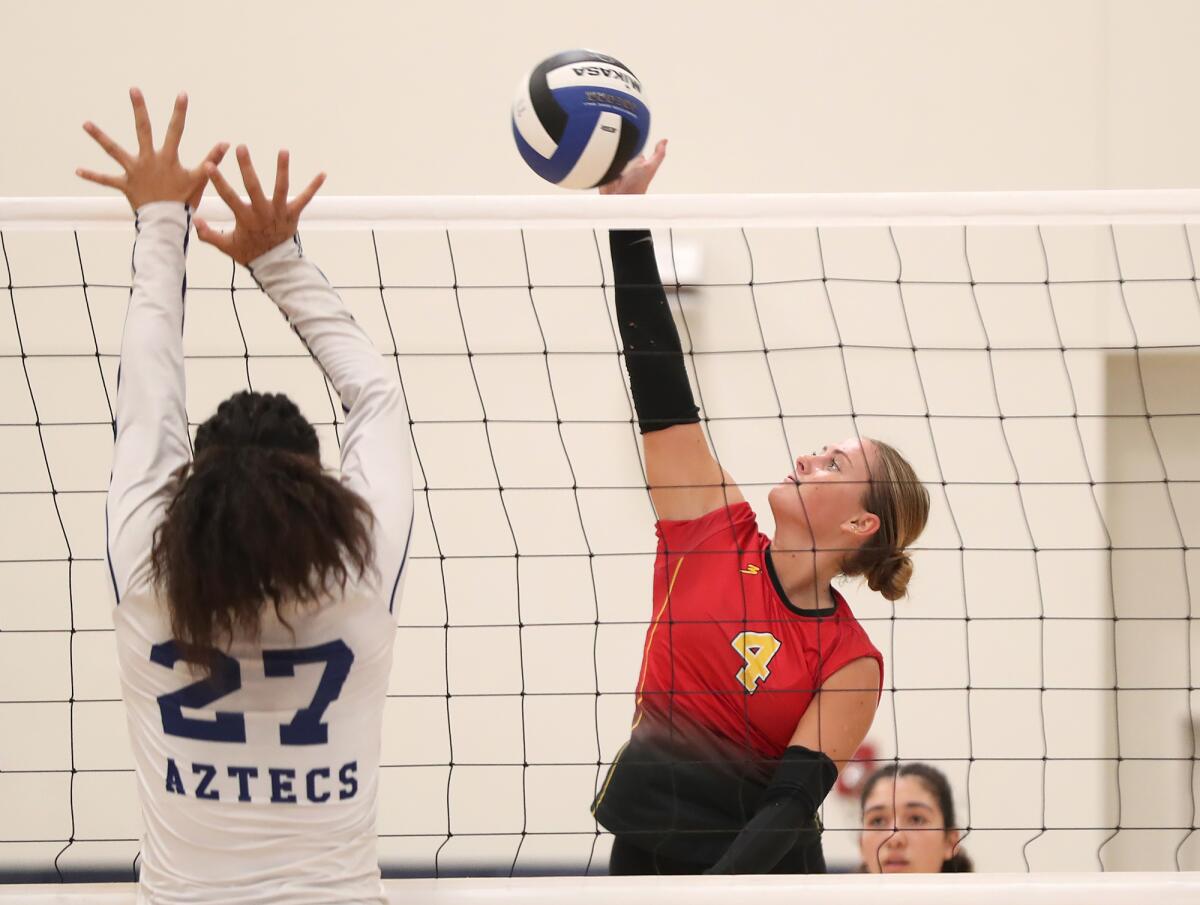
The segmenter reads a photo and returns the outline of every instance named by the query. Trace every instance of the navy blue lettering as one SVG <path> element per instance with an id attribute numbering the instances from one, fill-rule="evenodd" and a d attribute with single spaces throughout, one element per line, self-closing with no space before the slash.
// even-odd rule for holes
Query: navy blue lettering
<path id="1" fill-rule="evenodd" d="M 168 758 L 166 773 L 166 791 L 170 793 L 186 796 L 179 771 L 173 758 Z"/>
<path id="2" fill-rule="evenodd" d="M 238 802 L 247 802 L 251 801 L 251 797 L 249 787 L 249 779 L 257 777 L 259 772 L 257 768 L 251 767 L 230 766 L 227 770 L 228 776 L 237 778 L 239 785 L 239 789 Z"/>
<path id="3" fill-rule="evenodd" d="M 356 795 L 358 788 L 358 782 L 356 778 L 357 762 L 353 761 L 344 765 L 339 772 L 339 779 L 342 784 L 342 787 L 339 792 L 339 800 L 345 800 L 352 798 Z"/>
<path id="4" fill-rule="evenodd" d="M 220 699 L 241 689 L 240 663 L 221 651 L 213 651 L 215 659 L 210 676 L 157 697 L 164 734 L 211 742 L 246 743 L 245 715 L 241 712 L 215 710 L 211 719 L 185 716 L 183 710 L 207 710 Z M 280 726 L 280 742 L 285 745 L 314 745 L 328 743 L 328 725 L 322 721 L 328 706 L 339 697 L 354 660 L 354 654 L 344 641 L 337 640 L 311 648 L 262 651 L 264 674 L 268 677 L 293 677 L 296 664 L 323 663 L 324 667 L 313 697 L 308 706 L 299 709 L 289 723 Z M 173 640 L 152 646 L 150 653 L 150 661 L 172 671 L 183 657 L 178 644 Z M 180 783 L 179 794 L 184 794 Z"/>
<path id="5" fill-rule="evenodd" d="M 193 763 L 192 768 L 194 774 L 202 775 L 201 780 L 195 791 L 196 799 L 213 800 L 219 800 L 219 792 L 215 790 L 209 790 L 209 786 L 216 775 L 216 767 L 209 764 Z"/>
<path id="6" fill-rule="evenodd" d="M 271 780 L 271 803 L 296 803 L 297 799 L 293 789 L 292 782 L 295 778 L 295 770 L 288 768 L 268 768 Z"/>
<path id="7" fill-rule="evenodd" d="M 213 720 L 183 716 L 182 708 L 205 709 L 221 698 L 238 690 L 241 686 L 240 666 L 238 661 L 219 651 L 214 651 L 215 661 L 211 675 L 173 692 L 158 696 L 158 701 L 164 733 L 178 737 L 215 742 L 242 743 L 246 741 L 245 719 L 242 713 L 217 711 Z M 150 661 L 171 670 L 183 656 L 174 640 L 152 646 Z"/>
<path id="8" fill-rule="evenodd" d="M 339 695 L 350 671 L 355 655 L 343 641 L 337 640 L 311 648 L 263 651 L 264 674 L 268 677 L 292 677 L 297 664 L 324 663 L 324 668 L 313 698 L 308 706 L 297 711 L 291 722 L 280 727 L 280 742 L 284 745 L 304 745 L 327 744 L 329 726 L 321 721 L 327 708 Z"/>
<path id="9" fill-rule="evenodd" d="M 328 791 L 318 794 L 316 788 L 316 781 L 317 777 L 330 778 L 330 770 L 327 768 L 314 768 L 307 773 L 306 780 L 307 797 L 310 802 L 319 803 L 326 801 L 331 797 Z"/>

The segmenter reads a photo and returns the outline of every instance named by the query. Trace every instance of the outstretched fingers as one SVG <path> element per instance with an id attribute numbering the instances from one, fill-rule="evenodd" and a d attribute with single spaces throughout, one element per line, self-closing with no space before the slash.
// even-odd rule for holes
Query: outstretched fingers
<path id="1" fill-rule="evenodd" d="M 208 165 L 215 167 L 219 165 L 229 147 L 228 143 L 219 142 L 212 148 L 198 166 L 188 172 L 193 181 L 195 188 L 186 203 L 194 210 L 198 207 L 210 178 L 208 172 Z"/>
<path id="2" fill-rule="evenodd" d="M 135 127 L 139 146 L 139 154 L 144 155 L 153 154 L 153 138 L 151 124 L 144 97 L 139 89 L 135 87 L 130 89 L 130 98 L 134 114 Z"/>
<path id="3" fill-rule="evenodd" d="M 191 172 L 192 175 L 207 182 L 210 178 L 208 167 L 211 165 L 214 169 L 220 164 L 228 150 L 229 146 L 228 142 L 218 142 L 210 150 L 196 167 Z"/>
<path id="4" fill-rule="evenodd" d="M 203 170 L 206 164 L 212 164 L 214 167 L 220 164 L 229 148 L 229 142 L 218 142 L 207 154 L 199 167 Z"/>
<path id="5" fill-rule="evenodd" d="M 247 146 L 243 144 L 237 147 L 236 156 L 250 203 L 251 207 L 262 209 L 266 204 L 265 194 L 253 166 Z"/>
<path id="6" fill-rule="evenodd" d="M 180 93 L 176 98 L 171 118 L 165 136 L 162 150 L 169 155 L 176 157 L 184 129 L 188 100 L 186 93 Z"/>
<path id="7" fill-rule="evenodd" d="M 231 255 L 233 246 L 230 234 L 212 228 L 206 220 L 196 217 L 193 221 L 197 236 L 201 241 L 213 246 L 223 253 Z"/>
<path id="8" fill-rule="evenodd" d="M 83 124 L 84 131 L 99 144 L 104 151 L 127 171 L 133 162 L 132 156 L 90 120 Z"/>
<path id="9" fill-rule="evenodd" d="M 237 156 L 249 198 L 249 203 L 239 198 L 219 172 L 214 161 L 206 160 L 204 166 L 206 174 L 222 198 L 234 213 L 234 228 L 228 232 L 215 231 L 203 218 L 194 219 L 198 238 L 226 254 L 239 263 L 248 266 L 251 261 L 294 236 L 300 215 L 324 182 L 325 173 L 318 174 L 295 199 L 288 203 L 290 161 L 287 151 L 281 151 L 277 157 L 275 182 L 270 202 L 265 198 L 245 145 L 237 147 Z"/>
<path id="10" fill-rule="evenodd" d="M 236 218 L 243 217 L 248 209 L 246 205 L 233 188 L 222 175 L 214 162 L 206 161 L 203 165 L 204 172 L 216 190 L 218 194 L 234 214 Z"/>
<path id="11" fill-rule="evenodd" d="M 121 176 L 113 176 L 78 167 L 75 172 L 78 177 L 106 187 L 112 188 L 123 191 L 125 186 L 125 177 Z"/>
<path id="12" fill-rule="evenodd" d="M 129 98 L 133 110 L 137 144 L 137 151 L 127 151 L 94 123 L 89 120 L 82 125 L 85 131 L 124 171 L 113 176 L 82 168 L 75 170 L 80 178 L 106 187 L 120 189 L 135 211 L 145 204 L 160 201 L 181 202 L 193 209 L 198 205 L 206 187 L 228 147 L 225 143 L 216 144 L 198 165 L 188 167 L 181 164 L 178 151 L 185 128 L 189 99 L 183 91 L 175 97 L 173 110 L 160 148 L 155 148 L 151 122 L 144 95 L 136 86 L 129 90 Z M 245 205 L 224 181 L 217 179 L 222 195 L 235 212 L 245 209 Z"/>
<path id="13" fill-rule="evenodd" d="M 277 161 L 277 168 L 272 202 L 276 210 L 286 210 L 289 185 L 289 153 L 286 149 L 282 149 L 278 152 Z"/>
<path id="14" fill-rule="evenodd" d="M 298 218 L 323 184 L 326 178 L 326 174 L 322 172 L 317 174 L 299 195 L 289 204 L 287 209 L 290 217 Z"/>

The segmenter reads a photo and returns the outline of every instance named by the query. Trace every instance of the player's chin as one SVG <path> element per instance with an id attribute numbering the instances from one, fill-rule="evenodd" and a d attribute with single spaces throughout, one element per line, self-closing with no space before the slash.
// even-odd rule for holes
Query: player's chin
<path id="1" fill-rule="evenodd" d="M 809 524 L 805 506 L 802 500 L 800 486 L 790 481 L 786 481 L 772 488 L 768 495 L 768 501 L 774 515 L 777 525 L 786 522 L 795 524 L 807 528 Z"/>
<path id="2" fill-rule="evenodd" d="M 789 505 L 797 505 L 799 501 L 798 486 L 790 482 L 783 482 L 772 487 L 768 494 L 768 501 L 773 511 L 778 514 L 781 508 Z"/>

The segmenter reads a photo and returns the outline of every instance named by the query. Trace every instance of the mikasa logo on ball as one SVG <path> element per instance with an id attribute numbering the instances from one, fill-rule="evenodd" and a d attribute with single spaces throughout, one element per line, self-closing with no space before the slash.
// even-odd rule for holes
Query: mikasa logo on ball
<path id="1" fill-rule="evenodd" d="M 604 87 L 610 90 L 628 92 L 631 96 L 640 97 L 643 91 L 640 81 L 628 70 L 613 65 L 584 65 L 571 61 L 559 66 L 550 68 L 546 72 L 547 85 L 553 89 L 571 86 L 590 87 Z"/>
<path id="2" fill-rule="evenodd" d="M 634 91 L 641 92 L 641 84 L 628 73 L 621 70 L 594 66 L 572 68 L 573 73 L 577 76 L 602 76 L 618 80 L 624 83 Z"/>

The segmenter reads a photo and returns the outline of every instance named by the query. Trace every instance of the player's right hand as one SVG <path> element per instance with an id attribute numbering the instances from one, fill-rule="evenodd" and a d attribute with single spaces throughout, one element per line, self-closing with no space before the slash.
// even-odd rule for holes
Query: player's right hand
<path id="1" fill-rule="evenodd" d="M 288 202 L 289 174 L 289 156 L 286 150 L 279 151 L 274 189 L 271 199 L 266 197 L 245 145 L 239 145 L 236 154 L 248 198 L 242 200 L 213 164 L 205 164 L 207 176 L 234 216 L 235 224 L 232 232 L 222 232 L 214 229 L 204 220 L 197 218 L 195 224 L 198 238 L 228 255 L 244 266 L 294 236 L 297 230 L 300 215 L 324 182 L 325 174 L 320 172 L 297 197 Z"/>
<path id="2" fill-rule="evenodd" d="M 220 162 L 228 148 L 227 143 L 217 143 L 199 165 L 189 170 L 179 162 L 178 151 L 186 117 L 187 95 L 182 93 L 177 96 L 172 116 L 161 148 L 155 151 L 151 125 L 144 98 L 140 90 L 134 86 L 130 91 L 139 150 L 136 155 L 131 154 L 91 121 L 85 122 L 83 128 L 125 172 L 116 176 L 80 168 L 75 171 L 80 178 L 121 191 L 135 211 L 145 204 L 157 201 L 179 201 L 194 209 L 198 204 L 209 179 L 206 170 Z"/>
<path id="3" fill-rule="evenodd" d="M 663 139 L 658 142 L 652 155 L 648 158 L 643 154 L 633 159 L 625 168 L 619 177 L 599 187 L 600 194 L 644 194 L 647 190 L 666 154 L 667 140 Z"/>

